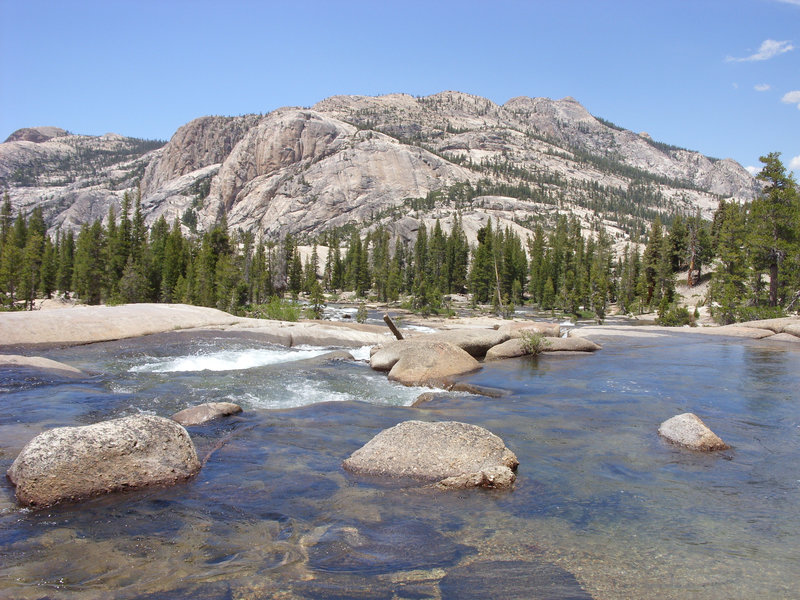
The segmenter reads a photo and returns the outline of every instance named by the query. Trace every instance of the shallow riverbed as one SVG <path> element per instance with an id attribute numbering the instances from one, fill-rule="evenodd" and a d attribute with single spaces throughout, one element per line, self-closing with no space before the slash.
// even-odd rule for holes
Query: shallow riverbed
<path id="1" fill-rule="evenodd" d="M 800 351 L 757 342 L 677 336 L 620 340 L 591 355 L 542 357 L 490 364 L 468 381 L 510 391 L 495 399 L 443 393 L 419 410 L 407 407 L 425 389 L 397 387 L 363 363 L 319 362 L 320 348 L 289 350 L 264 344 L 248 334 L 171 334 L 51 351 L 44 354 L 96 374 L 78 378 L 53 377 L 26 370 L 0 370 L 0 468 L 7 469 L 22 446 L 38 432 L 53 426 L 85 424 L 142 411 L 165 415 L 205 401 L 234 400 L 245 408 L 244 414 L 189 431 L 207 462 L 197 479 L 174 488 L 146 490 L 38 512 L 17 509 L 7 480 L 0 486 L 0 597 L 17 598 L 688 598 L 787 598 L 800 589 L 800 403 Z M 521 462 L 513 492 L 476 491 L 445 493 L 414 485 L 355 477 L 341 470 L 341 461 L 382 429 L 406 419 L 459 420 L 483 426 L 498 434 Z M 734 449 L 710 456 L 667 446 L 655 434 L 659 422 L 686 410 L 695 412 Z"/>

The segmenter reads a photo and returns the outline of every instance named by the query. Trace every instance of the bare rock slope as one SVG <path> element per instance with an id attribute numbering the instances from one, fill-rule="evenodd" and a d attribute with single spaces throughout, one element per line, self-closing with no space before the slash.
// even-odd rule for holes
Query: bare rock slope
<path id="1" fill-rule="evenodd" d="M 398 94 L 377 97 L 336 95 L 308 108 L 282 108 L 266 115 L 199 118 L 181 127 L 166 145 L 109 134 L 98 137 L 73 135 L 59 129 L 42 127 L 18 131 L 0 146 L 0 187 L 8 189 L 14 207 L 25 212 L 42 205 L 48 225 L 76 228 L 82 223 L 105 217 L 110 206 L 119 206 L 123 193 L 141 193 L 147 221 L 182 219 L 187 227 L 208 228 L 226 214 L 229 226 L 274 238 L 290 233 L 312 237 L 334 226 L 353 224 L 362 229 L 382 224 L 395 236 L 412 240 L 421 223 L 441 219 L 445 228 L 459 212 L 471 242 L 479 228 L 492 218 L 523 233 L 538 223 L 551 224 L 559 214 L 574 213 L 587 228 L 602 223 L 618 241 L 627 238 L 630 219 L 677 209 L 710 215 L 721 197 L 742 201 L 756 196 L 759 183 L 733 160 L 719 160 L 659 142 L 596 118 L 574 99 L 514 98 L 502 105 L 481 97 L 455 92 L 445 92 L 421 98 Z"/>

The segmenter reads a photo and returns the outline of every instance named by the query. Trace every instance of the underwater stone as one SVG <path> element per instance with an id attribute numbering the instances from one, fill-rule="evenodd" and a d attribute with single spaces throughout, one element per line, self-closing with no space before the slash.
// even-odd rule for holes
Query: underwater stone
<path id="1" fill-rule="evenodd" d="M 708 452 L 718 450 L 723 450 L 731 447 L 727 444 L 705 425 L 701 419 L 692 413 L 684 413 L 673 417 L 662 423 L 658 430 L 659 435 L 672 443 L 689 449 Z"/>
<path id="2" fill-rule="evenodd" d="M 241 413 L 242 409 L 238 404 L 227 402 L 213 402 L 199 405 L 182 410 L 172 416 L 171 419 L 183 426 L 194 426 L 199 425 L 220 417 Z"/>
<path id="3" fill-rule="evenodd" d="M 24 447 L 7 472 L 8 477 L 16 487 L 16 496 L 21 505 L 43 507 L 66 501 L 75 501 L 116 491 L 128 490 L 153 485 L 172 485 L 196 475 L 201 466 L 191 439 L 185 429 L 170 419 L 149 415 L 136 415 L 86 426 L 54 428 L 38 435 Z"/>

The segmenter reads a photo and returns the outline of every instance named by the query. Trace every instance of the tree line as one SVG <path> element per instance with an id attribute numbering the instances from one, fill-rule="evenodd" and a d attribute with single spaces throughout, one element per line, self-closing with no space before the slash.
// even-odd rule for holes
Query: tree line
<path id="1" fill-rule="evenodd" d="M 177 302 L 214 307 L 242 314 L 277 297 L 306 295 L 317 309 L 322 303 L 324 292 L 354 291 L 356 296 L 390 302 L 404 299 L 410 308 L 424 312 L 447 310 L 447 298 L 454 294 L 470 294 L 473 304 L 491 304 L 495 312 L 509 314 L 515 306 L 530 302 L 541 309 L 603 319 L 612 303 L 623 313 L 657 312 L 664 323 L 691 321 L 691 316 L 676 306 L 675 273 L 685 271 L 688 286 L 696 285 L 710 271 L 709 301 L 715 318 L 723 323 L 777 314 L 800 305 L 800 201 L 796 184 L 774 153 L 762 158 L 764 191 L 756 200 L 745 204 L 721 201 L 712 221 L 703 220 L 700 215 L 674 216 L 668 229 L 657 216 L 641 240 L 635 235 L 623 250 L 614 250 L 611 236 L 602 228 L 585 231 L 576 217 L 561 215 L 549 233 L 539 223 L 524 240 L 517 229 L 487 220 L 471 248 L 457 212 L 446 232 L 438 219 L 431 228 L 421 221 L 414 243 L 392 238 L 385 226 L 374 226 L 364 237 L 353 227 L 331 229 L 318 238 L 304 260 L 297 239 L 289 234 L 280 241 L 257 240 L 252 232 L 230 232 L 224 217 L 207 232 L 185 234 L 178 219 L 170 225 L 163 216 L 146 228 L 139 196 L 124 195 L 118 215 L 112 205 L 105 220 L 82 225 L 77 235 L 70 230 L 49 236 L 40 207 L 27 216 L 13 214 L 7 194 L 0 210 L 0 299 L 5 308 L 31 308 L 36 298 L 68 293 L 88 303 Z"/>

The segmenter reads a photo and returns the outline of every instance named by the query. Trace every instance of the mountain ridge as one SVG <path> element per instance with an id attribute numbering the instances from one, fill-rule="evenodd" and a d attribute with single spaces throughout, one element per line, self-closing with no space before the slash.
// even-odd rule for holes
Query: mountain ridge
<path id="1" fill-rule="evenodd" d="M 424 97 L 396 94 L 380 96 L 330 96 L 309 108 L 283 107 L 264 115 L 199 117 L 180 127 L 166 144 L 116 136 L 77 136 L 56 128 L 33 128 L 0 145 L 0 187 L 7 190 L 15 209 L 27 212 L 40 205 L 49 226 L 77 228 L 84 222 L 105 217 L 111 204 L 118 208 L 123 194 L 140 192 L 147 223 L 161 217 L 182 220 L 186 227 L 209 228 L 225 214 L 230 227 L 277 239 L 288 233 L 313 238 L 333 226 L 364 228 L 382 223 L 396 236 L 412 238 L 420 222 L 441 218 L 446 222 L 459 212 L 469 233 L 490 218 L 526 231 L 539 222 L 547 226 L 561 213 L 577 214 L 586 230 L 603 224 L 619 242 L 628 239 L 657 215 L 700 212 L 709 218 L 721 197 L 745 202 L 758 194 L 760 184 L 735 161 L 712 159 L 699 153 L 660 143 L 591 115 L 576 99 L 514 97 L 501 106 L 485 98 L 453 90 Z"/>

